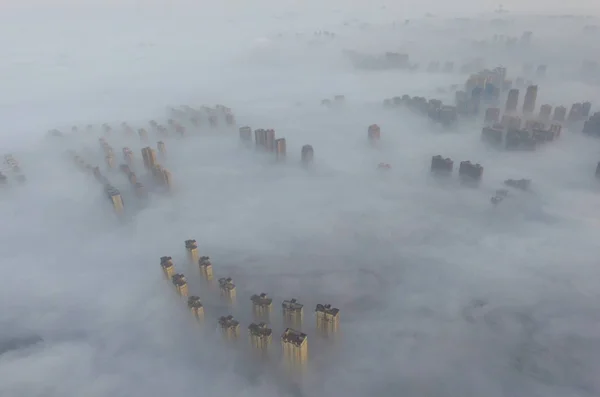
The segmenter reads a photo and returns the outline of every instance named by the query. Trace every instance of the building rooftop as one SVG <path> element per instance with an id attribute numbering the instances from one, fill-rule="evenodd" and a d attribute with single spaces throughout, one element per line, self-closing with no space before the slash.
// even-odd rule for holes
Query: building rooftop
<path id="1" fill-rule="evenodd" d="M 252 323 L 248 328 L 251 335 L 262 337 L 267 337 L 272 335 L 272 330 L 264 323 L 260 323 L 258 324 Z"/>
<path id="2" fill-rule="evenodd" d="M 201 308 L 203 307 L 203 303 L 202 305 L 200 298 L 197 296 L 190 296 L 188 299 L 188 307 L 191 308 L 197 308 L 195 309 Z"/>
<path id="3" fill-rule="evenodd" d="M 306 341 L 307 335 L 299 331 L 294 330 L 290 328 L 286 328 L 286 329 L 282 335 L 282 341 L 286 343 L 291 343 L 297 346 L 300 346 Z"/>
<path id="4" fill-rule="evenodd" d="M 302 310 L 304 304 L 300 304 L 296 299 L 291 299 L 289 300 L 284 300 L 282 303 L 282 307 L 287 310 L 296 311 Z"/>
<path id="5" fill-rule="evenodd" d="M 120 194 L 119 190 L 112 186 L 108 185 L 106 187 L 106 191 L 108 195 L 112 197 L 115 196 L 119 196 Z"/>
<path id="6" fill-rule="evenodd" d="M 184 275 L 179 273 L 172 276 L 172 283 L 178 286 L 182 286 L 186 284 L 186 279 Z"/>
<path id="7" fill-rule="evenodd" d="M 219 280 L 219 284 L 221 288 L 227 289 L 231 289 L 235 288 L 235 284 L 233 283 L 232 278 L 220 278 Z"/>
<path id="8" fill-rule="evenodd" d="M 174 264 L 171 257 L 169 256 L 165 256 L 160 258 L 160 263 L 163 268 L 167 268 L 173 266 L 174 266 Z"/>
<path id="9" fill-rule="evenodd" d="M 198 247 L 196 240 L 190 239 L 185 241 L 185 245 L 186 249 L 197 249 Z"/>
<path id="10" fill-rule="evenodd" d="M 338 315 L 340 309 L 332 307 L 330 304 L 324 304 L 326 305 L 321 304 L 317 304 L 315 311 L 317 312 L 321 312 L 326 314 L 334 316 Z"/>
<path id="11" fill-rule="evenodd" d="M 236 321 L 232 315 L 227 315 L 229 316 L 221 316 L 218 321 L 219 325 L 223 328 L 230 328 L 239 326 L 239 322 L 237 320 Z"/>
<path id="12" fill-rule="evenodd" d="M 265 293 L 258 294 L 260 295 L 255 294 L 251 296 L 251 300 L 254 304 L 264 306 L 268 306 L 272 304 L 272 298 L 268 297 L 269 296 Z"/>
<path id="13" fill-rule="evenodd" d="M 198 263 L 200 266 L 207 267 L 212 266 L 211 261 L 210 263 L 210 258 L 207 256 L 202 256 L 201 258 L 200 256 Z"/>

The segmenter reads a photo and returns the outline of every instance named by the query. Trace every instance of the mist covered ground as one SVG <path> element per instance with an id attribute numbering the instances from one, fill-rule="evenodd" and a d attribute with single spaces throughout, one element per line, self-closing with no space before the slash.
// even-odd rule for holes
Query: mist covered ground
<path id="1" fill-rule="evenodd" d="M 260 19 L 225 10 L 97 11 L 6 15 L 3 30 L 28 34 L 3 37 L 1 108 L 3 151 L 17 157 L 27 177 L 26 184 L 3 187 L 0 200 L 3 276 L 0 280 L 0 396 L 289 396 L 598 396 L 600 392 L 597 238 L 600 189 L 593 177 L 600 144 L 574 129 L 534 152 L 504 152 L 486 148 L 480 140 L 481 120 L 462 120 L 450 132 L 405 109 L 385 110 L 382 99 L 405 94 L 439 98 L 451 103 L 450 84 L 463 84 L 468 75 L 356 70 L 340 53 L 344 49 L 377 52 L 405 50 L 422 66 L 433 60 L 460 62 L 483 55 L 488 66 L 507 65 L 511 78 L 519 75 L 522 62 L 548 63 L 548 77 L 539 83 L 538 103 L 565 104 L 589 99 L 597 111 L 600 97 L 597 87 L 579 82 L 574 73 L 598 41 L 581 35 L 581 28 L 593 19 L 561 19 L 563 39 L 547 18 L 530 16 L 494 26 L 491 14 L 464 21 L 417 16 L 408 24 L 384 10 L 290 11 L 281 6 Z M 174 189 L 170 195 L 152 193 L 145 207 L 136 201 L 123 174 L 105 169 L 105 175 L 124 194 L 126 220 L 118 221 L 95 178 L 76 169 L 64 153 L 75 148 L 90 163 L 103 166 L 99 124 L 145 126 L 150 119 L 166 122 L 166 105 L 213 105 L 219 103 L 232 107 L 239 125 L 273 129 L 287 140 L 288 156 L 284 164 L 240 144 L 237 128 L 200 129 L 183 138 L 164 138 L 169 155 L 162 163 L 173 173 Z M 250 295 L 264 291 L 274 298 L 272 364 L 278 362 L 281 300 L 296 298 L 305 305 L 304 331 L 308 333 L 311 363 L 302 383 L 288 382 L 270 365 L 250 363 L 245 330 L 251 320 Z M 237 286 L 237 305 L 231 309 L 218 300 L 218 291 L 202 285 L 197 267 L 187 264 L 183 240 L 197 239 L 201 254 L 211 256 L 216 277 L 232 277 Z M 444 182 L 429 176 L 430 157 L 436 154 L 481 163 L 485 169 L 480 188 L 463 188 L 455 176 Z M 207 307 L 204 325 L 197 324 L 160 271 L 159 257 L 170 255 Z M 528 27 L 536 33 L 533 49 L 516 53 L 499 50 L 476 53 L 465 41 L 500 33 L 518 36 Z M 317 303 L 330 303 L 341 310 L 341 334 L 334 344 L 316 338 L 312 310 Z M 237 347 L 227 346 L 217 331 L 216 318 L 230 313 L 240 320 L 242 336 Z M 492 207 L 489 199 L 506 179 L 532 179 L 531 192 L 512 191 L 503 203 Z M 106 138 L 119 159 L 122 146 L 134 150 L 140 176 L 142 143 L 136 136 L 128 137 L 117 130 Z M 55 138 L 43 137 L 48 129 L 96 124 L 95 134 Z M 309 169 L 300 166 L 300 148 L 307 143 L 315 148 L 315 162 Z M 379 123 L 383 136 L 377 148 L 367 145 L 366 127 Z M 320 100 L 345 94 L 346 104 L 337 110 L 323 107 Z M 334 40 L 313 37 L 315 29 L 336 32 Z M 381 161 L 392 165 L 388 171 L 376 169 Z"/>

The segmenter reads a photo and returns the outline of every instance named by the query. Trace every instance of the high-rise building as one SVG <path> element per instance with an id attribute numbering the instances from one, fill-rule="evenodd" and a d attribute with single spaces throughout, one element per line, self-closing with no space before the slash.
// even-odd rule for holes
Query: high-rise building
<path id="1" fill-rule="evenodd" d="M 295 368 L 303 366 L 308 361 L 308 340 L 307 335 L 303 333 L 290 328 L 287 328 L 282 335 L 282 346 L 284 361 L 289 365 Z"/>
<path id="2" fill-rule="evenodd" d="M 368 127 L 368 138 L 370 142 L 378 141 L 380 138 L 380 128 L 377 124 L 373 124 Z"/>
<path id="3" fill-rule="evenodd" d="M 539 117 L 543 120 L 549 120 L 551 116 L 552 112 L 552 106 L 548 104 L 545 104 L 540 107 Z"/>
<path id="4" fill-rule="evenodd" d="M 198 244 L 197 244 L 196 240 L 190 239 L 185 241 L 185 246 L 190 263 L 194 264 L 198 262 L 199 260 Z"/>
<path id="5" fill-rule="evenodd" d="M 188 294 L 188 287 L 186 279 L 184 275 L 182 274 L 174 274 L 172 277 L 172 281 L 175 286 L 177 291 L 179 295 L 183 296 L 187 296 Z"/>
<path id="6" fill-rule="evenodd" d="M 266 324 L 261 322 L 257 324 L 253 323 L 248 327 L 250 339 L 251 346 L 263 352 L 267 350 L 271 342 L 272 338 L 272 331 Z"/>
<path id="7" fill-rule="evenodd" d="M 267 129 L 265 134 L 265 147 L 268 152 L 273 152 L 275 149 L 275 131 L 272 129 Z"/>
<path id="8" fill-rule="evenodd" d="M 280 138 L 275 140 L 275 146 L 276 156 L 278 160 L 281 160 L 285 158 L 286 154 L 286 142 L 285 138 Z"/>
<path id="9" fill-rule="evenodd" d="M 510 89 L 508 93 L 505 110 L 507 112 L 514 112 L 516 111 L 518 106 L 519 90 L 517 89 Z"/>
<path id="10" fill-rule="evenodd" d="M 105 190 L 107 194 L 110 199 L 114 209 L 117 214 L 121 214 L 123 211 L 124 207 L 121 195 L 118 189 L 108 184 L 106 185 L 105 186 Z"/>
<path id="11" fill-rule="evenodd" d="M 239 336 L 239 322 L 231 315 L 226 316 L 221 316 L 218 321 L 218 323 L 224 336 L 227 340 L 232 341 L 236 340 Z"/>
<path id="12" fill-rule="evenodd" d="M 209 281 L 213 279 L 213 269 L 212 264 L 209 257 L 207 256 L 203 256 L 199 258 L 198 262 L 201 274 L 205 279 L 205 280 Z"/>
<path id="13" fill-rule="evenodd" d="M 555 121 L 560 122 L 564 122 L 566 118 L 567 109 L 563 106 L 556 106 L 554 110 L 554 114 L 552 120 Z"/>
<path id="14" fill-rule="evenodd" d="M 332 334 L 336 332 L 339 328 L 339 309 L 335 308 L 328 304 L 318 304 L 315 309 L 316 317 L 316 321 L 317 329 L 322 333 L 326 335 Z"/>
<path id="15" fill-rule="evenodd" d="M 536 85 L 530 85 L 527 89 L 524 99 L 523 108 L 523 113 L 533 113 L 535 110 L 535 105 L 537 97 L 538 90 L 538 86 Z"/>
<path id="16" fill-rule="evenodd" d="M 175 272 L 175 269 L 174 264 L 172 260 L 172 257 L 168 256 L 164 256 L 160 258 L 160 264 L 164 274 L 167 279 L 171 280 Z"/>
<path id="17" fill-rule="evenodd" d="M 266 137 L 266 130 L 264 129 L 258 129 L 254 131 L 255 135 L 255 143 L 257 148 L 263 148 L 265 147 Z"/>
<path id="18" fill-rule="evenodd" d="M 204 308 L 202 303 L 199 297 L 197 296 L 190 296 L 188 299 L 188 307 L 194 315 L 195 317 L 199 319 L 203 319 L 204 317 Z"/>
<path id="19" fill-rule="evenodd" d="M 145 168 L 149 170 L 152 170 L 157 163 L 156 157 L 156 153 L 153 149 L 149 147 L 146 147 L 142 149 L 142 153 L 143 161 Z"/>
<path id="20" fill-rule="evenodd" d="M 588 101 L 582 103 L 582 117 L 586 119 L 589 117 L 591 109 L 591 103 Z"/>
<path id="21" fill-rule="evenodd" d="M 583 106 L 582 103 L 574 103 L 571 108 L 568 115 L 567 120 L 569 122 L 575 122 L 579 121 L 582 117 Z"/>
<path id="22" fill-rule="evenodd" d="M 296 299 L 292 299 L 288 300 L 283 300 L 282 305 L 283 319 L 285 326 L 295 329 L 300 330 L 302 326 L 303 314 L 303 305 L 299 303 Z"/>
<path id="23" fill-rule="evenodd" d="M 236 287 L 234 283 L 233 282 L 232 278 L 220 278 L 219 281 L 219 286 L 221 294 L 224 297 L 231 303 L 235 301 L 236 295 Z"/>
<path id="24" fill-rule="evenodd" d="M 251 296 L 251 299 L 254 317 L 256 320 L 268 322 L 270 313 L 272 309 L 272 299 L 265 292 L 260 294 L 255 294 Z"/>
<path id="25" fill-rule="evenodd" d="M 304 164 L 308 164 L 313 162 L 314 157 L 314 151 L 312 146 L 310 145 L 304 145 L 301 150 L 301 159 Z"/>

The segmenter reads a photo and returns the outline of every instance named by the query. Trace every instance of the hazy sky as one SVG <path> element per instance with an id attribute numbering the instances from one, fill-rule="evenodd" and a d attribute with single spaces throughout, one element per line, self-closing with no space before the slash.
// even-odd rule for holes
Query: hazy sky
<path id="1" fill-rule="evenodd" d="M 594 0 L 574 0 L 570 1 L 554 0 L 507 0 L 503 1 L 483 0 L 464 0 L 453 2 L 447 2 L 435 0 L 411 1 L 395 1 L 383 0 L 379 2 L 374 2 L 361 0 L 350 3 L 342 0 L 303 0 L 283 0 L 279 1 L 265 0 L 248 1 L 230 0 L 217 2 L 184 0 L 167 1 L 163 0 L 48 0 L 3 0 L 1 4 L 7 7 L 31 7 L 74 6 L 80 8 L 88 6 L 112 8 L 127 7 L 133 5 L 140 7 L 160 6 L 167 7 L 193 6 L 200 8 L 209 8 L 220 7 L 230 9 L 253 9 L 257 10 L 261 7 L 290 9 L 294 7 L 300 9 L 309 5 L 325 8 L 334 7 L 344 8 L 371 7 L 375 8 L 384 5 L 392 9 L 412 12 L 425 10 L 434 14 L 454 10 L 458 12 L 481 12 L 495 10 L 500 3 L 507 9 L 515 11 L 558 12 L 568 12 L 583 11 L 597 13 L 600 9 L 598 2 Z"/>

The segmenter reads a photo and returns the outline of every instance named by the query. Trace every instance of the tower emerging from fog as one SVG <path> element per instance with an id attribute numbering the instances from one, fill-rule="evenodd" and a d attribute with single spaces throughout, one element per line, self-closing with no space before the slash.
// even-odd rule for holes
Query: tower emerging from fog
<path id="1" fill-rule="evenodd" d="M 219 317 L 218 323 L 224 336 L 227 340 L 232 341 L 236 340 L 239 336 L 239 322 L 231 315 L 226 316 Z"/>
<path id="2" fill-rule="evenodd" d="M 257 321 L 261 321 L 268 322 L 270 313 L 272 309 L 272 299 L 265 292 L 260 294 L 255 294 L 251 296 L 252 308 L 254 317 Z"/>
<path id="3" fill-rule="evenodd" d="M 170 280 L 173 277 L 175 269 L 174 264 L 171 257 L 169 256 L 164 256 L 160 258 L 160 264 L 164 274 L 166 278 Z"/>
<path id="4" fill-rule="evenodd" d="M 313 162 L 314 156 L 314 150 L 312 146 L 310 145 L 304 145 L 301 149 L 301 159 L 303 164 L 309 164 Z"/>
<path id="5" fill-rule="evenodd" d="M 523 108 L 523 113 L 533 113 L 535 110 L 536 98 L 537 100 L 538 86 L 536 85 L 530 85 L 527 89 L 524 99 Z"/>
<path id="6" fill-rule="evenodd" d="M 543 104 L 540 108 L 539 117 L 543 120 L 549 120 L 551 116 L 552 112 L 552 106 L 548 104 Z"/>
<path id="7" fill-rule="evenodd" d="M 106 185 L 105 190 L 107 194 L 110 199 L 114 209 L 117 214 L 121 214 L 123 211 L 124 207 L 121 195 L 118 189 L 110 185 Z"/>
<path id="8" fill-rule="evenodd" d="M 272 330 L 264 323 L 253 323 L 248 327 L 249 333 L 251 346 L 265 353 L 271 343 L 272 337 Z"/>
<path id="9" fill-rule="evenodd" d="M 198 263 L 200 271 L 205 280 L 210 281 L 213 279 L 213 269 L 212 264 L 209 257 L 207 256 L 203 256 L 199 258 Z"/>
<path id="10" fill-rule="evenodd" d="M 284 325 L 291 328 L 295 329 L 300 330 L 302 326 L 303 314 L 303 305 L 299 303 L 296 299 L 291 299 L 289 300 L 284 300 L 282 303 L 282 308 Z"/>
<path id="11" fill-rule="evenodd" d="M 566 118 L 567 109 L 563 106 L 556 106 L 554 110 L 553 121 L 562 122 L 564 122 Z"/>
<path id="12" fill-rule="evenodd" d="M 157 163 L 156 158 L 156 152 L 150 147 L 146 147 L 142 149 L 142 154 L 144 166 L 146 169 L 151 170 L 155 167 Z"/>
<path id="13" fill-rule="evenodd" d="M 285 159 L 286 155 L 286 142 L 285 138 L 280 138 L 275 140 L 275 145 L 276 157 L 279 161 Z"/>
<path id="14" fill-rule="evenodd" d="M 219 286 L 221 294 L 224 297 L 231 303 L 235 302 L 236 294 L 236 287 L 231 278 L 220 278 L 219 281 Z"/>
<path id="15" fill-rule="evenodd" d="M 193 264 L 198 263 L 199 259 L 198 246 L 196 240 L 190 239 L 185 241 L 185 246 L 187 253 L 189 262 Z"/>
<path id="16" fill-rule="evenodd" d="M 294 369 L 303 367 L 306 363 L 308 359 L 308 340 L 307 335 L 303 333 L 287 327 L 282 336 L 282 350 L 285 363 L 292 367 Z"/>
<path id="17" fill-rule="evenodd" d="M 316 322 L 317 330 L 322 334 L 326 336 L 333 334 L 337 332 L 339 328 L 339 309 L 335 308 L 328 304 L 318 304 L 315 309 L 316 317 Z"/>
<path id="18" fill-rule="evenodd" d="M 510 89 L 508 93 L 505 110 L 507 112 L 514 112 L 516 111 L 518 106 L 519 90 L 517 89 Z"/>
<path id="19" fill-rule="evenodd" d="M 194 315 L 195 317 L 199 319 L 203 319 L 204 317 L 204 308 L 202 303 L 199 297 L 197 296 L 190 296 L 188 299 L 188 307 Z"/>
<path id="20" fill-rule="evenodd" d="M 275 131 L 272 129 L 267 129 L 265 135 L 265 147 L 268 152 L 273 152 L 275 149 Z"/>
<path id="21" fill-rule="evenodd" d="M 176 274 L 172 276 L 172 281 L 175 286 L 177 291 L 179 295 L 183 296 L 187 296 L 188 294 L 188 288 L 187 281 L 184 275 L 182 274 Z"/>

